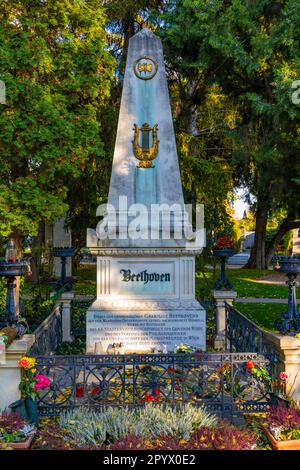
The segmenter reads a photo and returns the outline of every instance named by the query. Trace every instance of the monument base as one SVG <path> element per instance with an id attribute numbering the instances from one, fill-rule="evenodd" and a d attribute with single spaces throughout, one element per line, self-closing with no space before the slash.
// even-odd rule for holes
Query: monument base
<path id="1" fill-rule="evenodd" d="M 87 310 L 87 354 L 93 354 L 122 353 L 126 354 L 135 353 L 172 352 L 176 346 L 182 343 L 186 343 L 190 346 L 205 350 L 206 346 L 205 341 L 205 310 L 197 301 L 187 302 L 184 309 L 184 303 L 174 302 L 174 308 L 170 309 L 170 302 L 145 302 L 141 306 L 139 302 L 128 302 L 124 301 L 119 303 L 119 308 L 115 310 L 105 310 L 102 303 L 97 301 Z"/>
<path id="2" fill-rule="evenodd" d="M 104 249 L 100 247 L 90 250 L 97 255 L 97 300 L 88 308 L 86 325 L 87 329 L 87 353 L 95 354 L 143 352 L 148 353 L 156 351 L 172 352 L 176 346 L 182 343 L 205 350 L 206 337 L 205 330 L 205 311 L 201 305 L 195 298 L 195 254 L 183 248 L 174 250 L 169 248 L 151 249 Z"/>

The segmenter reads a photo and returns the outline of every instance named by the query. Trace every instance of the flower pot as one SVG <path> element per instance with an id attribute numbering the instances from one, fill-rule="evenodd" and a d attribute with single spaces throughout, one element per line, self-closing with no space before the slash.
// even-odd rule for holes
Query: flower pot
<path id="1" fill-rule="evenodd" d="M 36 401 L 29 397 L 26 397 L 28 398 L 18 400 L 10 405 L 8 406 L 10 407 L 12 411 L 17 413 L 21 416 L 30 424 L 36 425 L 37 427 L 39 418 L 38 413 L 38 409 Z"/>
<path id="2" fill-rule="evenodd" d="M 214 249 L 213 251 L 213 255 L 217 257 L 230 257 L 234 255 L 234 249 L 230 248 L 220 248 L 218 249 Z"/>
<path id="3" fill-rule="evenodd" d="M 38 426 L 39 417 L 38 413 L 38 409 L 36 401 L 30 397 L 26 397 L 28 398 L 25 398 L 25 406 L 28 418 L 28 422 L 33 425 Z"/>
<path id="4" fill-rule="evenodd" d="M 31 446 L 35 433 L 32 433 L 25 441 L 19 442 L 13 442 L 5 443 L 7 447 L 8 447 L 15 450 L 29 450 Z"/>
<path id="5" fill-rule="evenodd" d="M 25 400 L 23 399 L 19 399 L 21 400 L 18 400 L 9 405 L 9 409 L 10 407 L 13 413 L 14 412 L 18 414 L 26 420 L 28 420 L 28 417 L 25 405 Z"/>
<path id="6" fill-rule="evenodd" d="M 274 436 L 272 434 L 267 427 L 264 426 L 263 429 L 270 442 L 271 446 L 274 450 L 300 450 L 300 441 L 299 439 L 295 440 L 288 440 L 280 441 L 276 440 Z"/>

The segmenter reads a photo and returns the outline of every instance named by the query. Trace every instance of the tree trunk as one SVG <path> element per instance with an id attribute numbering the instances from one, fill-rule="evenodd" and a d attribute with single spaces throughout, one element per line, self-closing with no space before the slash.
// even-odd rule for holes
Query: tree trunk
<path id="1" fill-rule="evenodd" d="M 268 205 L 266 201 L 258 203 L 256 215 L 256 221 L 255 234 L 254 245 L 251 250 L 251 255 L 246 267 L 250 269 L 266 269 L 265 248 L 266 230 L 267 226 L 268 212 Z"/>
<path id="2" fill-rule="evenodd" d="M 276 233 L 273 237 L 266 251 L 265 261 L 267 266 L 269 265 L 273 256 L 277 246 L 281 241 L 283 237 L 287 232 L 296 228 L 300 228 L 300 220 L 292 220 L 284 219 L 280 226 L 279 227 Z"/>

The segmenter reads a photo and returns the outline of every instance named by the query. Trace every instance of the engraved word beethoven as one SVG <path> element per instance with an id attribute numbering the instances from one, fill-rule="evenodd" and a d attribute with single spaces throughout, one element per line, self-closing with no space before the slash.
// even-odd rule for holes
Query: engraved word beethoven
<path id="1" fill-rule="evenodd" d="M 122 281 L 127 282 L 131 281 L 142 282 L 146 284 L 149 282 L 170 282 L 170 273 L 149 273 L 145 270 L 137 274 L 133 273 L 130 269 L 121 269 L 120 272 L 123 276 Z"/>

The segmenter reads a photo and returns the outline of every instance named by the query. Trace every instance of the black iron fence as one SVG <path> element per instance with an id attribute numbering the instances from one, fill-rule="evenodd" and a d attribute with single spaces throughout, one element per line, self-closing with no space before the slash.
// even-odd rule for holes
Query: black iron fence
<path id="1" fill-rule="evenodd" d="M 209 410 L 223 417 L 227 417 L 242 413 L 265 412 L 269 406 L 269 394 L 271 377 L 269 370 L 269 362 L 265 357 L 255 353 L 197 353 L 193 354 L 156 354 L 110 355 L 36 356 L 36 369 L 50 378 L 50 387 L 39 392 L 38 403 L 40 415 L 58 415 L 68 409 L 85 406 L 95 409 L 110 406 L 120 406 L 137 407 L 149 402 L 175 405 L 188 402 L 198 405 L 204 405 Z"/>
<path id="2" fill-rule="evenodd" d="M 57 347 L 61 344 L 62 340 L 62 304 L 56 304 L 53 311 L 40 325 L 34 332 L 35 339 L 30 351 L 31 354 L 36 355 L 46 354 L 50 354 L 56 351 Z"/>
<path id="3" fill-rule="evenodd" d="M 277 351 L 273 344 L 264 330 L 246 317 L 234 307 L 227 303 L 225 304 L 226 318 L 226 343 L 227 349 L 231 352 L 247 351 L 262 354 L 270 361 L 272 375 L 273 374 L 279 361 L 279 356 Z"/>

